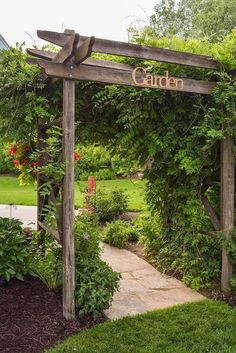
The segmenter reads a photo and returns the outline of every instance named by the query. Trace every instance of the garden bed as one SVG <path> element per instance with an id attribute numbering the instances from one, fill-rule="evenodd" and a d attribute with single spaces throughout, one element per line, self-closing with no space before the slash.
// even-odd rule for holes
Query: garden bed
<path id="1" fill-rule="evenodd" d="M 89 317 L 83 319 L 68 321 L 63 318 L 62 313 L 62 295 L 61 290 L 57 290 L 53 291 L 48 289 L 43 283 L 36 278 L 29 276 L 24 281 L 14 280 L 0 288 L 0 335 L 1 339 L 0 344 L 0 352 L 4 353 L 8 352 L 13 353 L 40 353 L 49 348 L 62 341 L 67 337 L 85 328 L 92 326 L 97 323 Z M 105 316 L 99 321 L 101 322 L 105 321 Z"/>

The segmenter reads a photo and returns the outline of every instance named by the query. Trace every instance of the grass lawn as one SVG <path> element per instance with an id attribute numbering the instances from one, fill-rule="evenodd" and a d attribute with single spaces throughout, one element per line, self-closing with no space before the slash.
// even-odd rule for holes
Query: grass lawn
<path id="1" fill-rule="evenodd" d="M 142 315 L 109 322 L 95 326 L 76 335 L 71 337 L 56 347 L 47 351 L 47 353 L 156 353 L 236 353 L 236 310 L 229 307 L 225 304 L 220 302 L 205 300 L 205 301 L 181 305 L 166 309 L 155 311 Z"/>
<path id="2" fill-rule="evenodd" d="M 19 186 L 18 180 L 16 177 L 4 176 L 0 176 L 0 204 L 9 204 L 11 203 L 19 205 L 36 205 L 36 191 L 35 187 L 31 186 Z M 97 181 L 97 187 L 104 187 L 108 189 L 111 189 L 115 187 L 125 190 L 125 191 L 129 197 L 129 210 L 136 211 L 142 210 L 146 210 L 146 205 L 144 199 L 144 195 L 145 181 L 141 180 L 119 179 L 120 180 Z M 83 207 L 83 192 L 86 187 L 86 182 L 82 181 L 83 182 L 75 182 L 75 203 L 77 207 Z"/>

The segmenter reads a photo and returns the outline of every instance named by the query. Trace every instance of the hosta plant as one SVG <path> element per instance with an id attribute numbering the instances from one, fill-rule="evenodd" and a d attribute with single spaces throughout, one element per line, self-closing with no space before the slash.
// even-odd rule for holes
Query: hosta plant
<path id="1" fill-rule="evenodd" d="M 4 218 L 0 217 L 0 278 L 4 279 L 7 281 L 15 277 L 16 278 L 22 280 L 29 270 L 29 255 L 28 242 L 24 234 L 21 226 L 22 224 L 19 220 L 15 219 Z"/>

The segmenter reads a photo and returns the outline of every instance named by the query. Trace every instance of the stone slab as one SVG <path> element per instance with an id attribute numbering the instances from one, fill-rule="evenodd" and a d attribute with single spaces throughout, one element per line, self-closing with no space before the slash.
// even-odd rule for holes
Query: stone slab
<path id="1" fill-rule="evenodd" d="M 143 313 L 152 310 L 164 308 L 175 305 L 205 299 L 203 296 L 187 287 L 180 281 L 174 278 L 161 273 L 145 261 L 127 250 L 115 248 L 106 244 L 102 244 L 103 251 L 102 258 L 105 261 L 116 271 L 121 272 L 122 278 L 120 282 L 120 290 L 114 294 L 112 305 L 105 313 L 109 319 L 116 319 L 127 316 L 130 316 Z"/>

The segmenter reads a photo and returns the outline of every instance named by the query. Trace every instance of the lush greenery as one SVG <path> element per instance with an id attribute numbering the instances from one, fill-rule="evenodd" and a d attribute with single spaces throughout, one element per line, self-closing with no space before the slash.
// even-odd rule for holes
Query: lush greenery
<path id="1" fill-rule="evenodd" d="M 127 222 L 120 220 L 118 220 L 111 223 L 107 223 L 103 233 L 103 237 L 102 238 L 104 242 L 119 248 L 125 248 L 127 245 L 129 238 L 129 234 L 130 226 Z"/>
<path id="2" fill-rule="evenodd" d="M 37 277 L 50 289 L 54 289 L 62 285 L 62 272 L 61 251 L 61 247 L 57 241 L 53 240 L 51 235 L 44 234 L 40 231 L 41 232 L 33 232 L 31 242 L 31 274 Z"/>
<path id="3" fill-rule="evenodd" d="M 133 211 L 137 211 L 146 210 L 147 206 L 145 202 L 145 186 L 146 182 L 145 180 L 125 179 L 119 179 L 119 180 L 97 181 L 97 188 L 101 188 L 107 190 L 112 190 L 115 188 L 123 190 L 127 196 L 128 202 L 128 210 Z M 15 205 L 36 205 L 36 187 L 29 185 L 19 186 L 18 178 L 5 176 L 0 176 L 0 204 L 9 204 L 11 203 Z M 75 201 L 76 207 L 82 208 L 84 204 L 84 193 L 86 189 L 87 183 L 83 181 L 75 184 Z"/>
<path id="4" fill-rule="evenodd" d="M 71 337 L 58 346 L 47 351 L 47 353 L 69 353 L 73 352 L 82 353 L 112 353 L 116 352 L 123 353 L 204 353 L 233 353 L 236 349 L 236 335 L 235 330 L 236 320 L 235 311 L 223 303 L 211 301 L 200 302 L 182 305 L 166 309 L 151 312 L 141 315 L 108 322 L 94 327 Z"/>
<path id="5" fill-rule="evenodd" d="M 144 165 L 151 157 L 153 162 L 151 168 L 146 169 L 148 205 L 154 213 L 154 217 L 158 217 L 158 230 L 154 235 L 156 243 L 153 249 L 148 246 L 149 253 L 157 264 L 162 257 L 161 268 L 168 272 L 177 272 L 189 284 L 198 289 L 209 285 L 212 280 L 216 281 L 220 280 L 221 254 L 221 246 L 210 217 L 203 207 L 202 198 L 206 196 L 210 201 L 217 215 L 219 214 L 219 188 L 207 185 L 207 180 L 218 181 L 220 173 L 220 142 L 226 131 L 230 134 L 235 135 L 236 106 L 236 82 L 228 75 L 224 71 L 236 66 L 234 51 L 236 43 L 236 29 L 220 43 L 211 43 L 195 39 L 185 40 L 176 37 L 159 39 L 152 34 L 146 35 L 146 33 L 134 39 L 139 43 L 202 54 L 211 54 L 222 63 L 221 72 L 212 72 L 204 70 L 156 63 L 146 61 L 141 64 L 153 72 L 158 73 L 168 70 L 175 76 L 199 79 L 210 79 L 220 81 L 211 96 L 202 96 L 184 93 L 167 92 L 159 90 L 137 90 L 125 87 L 107 86 L 96 94 L 93 99 L 94 108 L 91 112 L 92 121 L 99 121 L 91 135 L 94 140 L 108 140 L 108 145 L 119 146 L 120 155 L 135 159 L 140 165 Z M 141 62 L 130 58 L 129 63 L 138 66 Z M 229 119 L 232 123 L 232 129 L 228 125 Z M 88 124 L 91 118 L 87 118 Z"/>
<path id="6" fill-rule="evenodd" d="M 87 180 L 90 175 L 95 176 L 96 180 L 109 180 L 114 179 L 118 176 L 129 175 L 138 167 L 136 165 L 122 159 L 115 155 L 111 155 L 111 153 L 104 147 L 100 145 L 95 145 L 91 144 L 87 146 L 79 145 L 75 148 L 78 150 L 80 156 L 79 163 L 76 163 L 75 168 L 75 175 L 76 179 L 81 180 Z"/>
<path id="7" fill-rule="evenodd" d="M 100 221 L 109 221 L 116 218 L 127 210 L 128 206 L 128 202 L 127 197 L 124 192 L 124 191 L 120 189 L 115 188 L 111 190 L 101 189 L 97 189 L 93 195 L 88 197 L 88 202 L 92 207 L 94 211 L 98 216 Z"/>
<path id="8" fill-rule="evenodd" d="M 9 144 L 0 144 L 0 151 L 1 149 L 0 158 L 0 174 L 7 173 L 15 173 L 16 171 L 14 164 L 12 162 L 12 158 L 9 154 Z"/>
<path id="9" fill-rule="evenodd" d="M 116 272 L 100 258 L 100 254 L 101 250 L 99 245 L 100 233 L 97 215 L 83 212 L 76 217 L 75 226 L 75 303 L 76 309 L 81 316 L 91 315 L 96 319 L 110 306 L 114 293 L 119 287 L 120 274 Z M 62 285 L 62 251 L 61 246 L 48 235 L 42 237 L 41 232 L 33 232 L 30 249 L 31 259 L 30 272 L 44 282 L 52 290 Z"/>
<path id="10" fill-rule="evenodd" d="M 87 315 L 89 314 L 96 318 L 106 309 L 108 309 L 111 303 L 114 293 L 118 288 L 118 284 L 120 277 L 118 273 L 113 271 L 109 265 L 102 261 L 99 255 L 101 250 L 99 246 L 99 233 L 98 220 L 95 215 L 86 214 L 82 214 L 77 217 L 75 225 L 75 269 L 76 273 L 75 304 L 77 309 L 81 315 Z"/>
<path id="11" fill-rule="evenodd" d="M 147 248 L 154 260 L 162 258 L 161 262 L 166 271 L 178 271 L 180 276 L 196 289 L 208 285 L 212 279 L 218 280 L 221 263 L 220 246 L 212 220 L 203 208 L 202 197 L 208 197 L 217 215 L 219 211 L 219 192 L 215 186 L 208 186 L 207 181 L 218 181 L 220 161 L 220 142 L 226 131 L 235 137 L 236 103 L 236 83 L 227 72 L 236 67 L 235 49 L 236 43 L 236 28 L 219 42 L 219 38 L 211 41 L 172 36 L 160 38 L 153 30 L 134 34 L 133 42 L 187 52 L 213 55 L 221 64 L 218 71 L 214 71 L 183 66 L 178 66 L 135 59 L 113 58 L 113 60 L 125 61 L 134 66 L 140 65 L 155 73 L 159 74 L 168 69 L 172 76 L 204 80 L 214 80 L 218 82 L 213 94 L 209 96 L 154 90 L 112 86 L 90 83 L 77 83 L 79 93 L 76 98 L 76 143 L 83 145 L 91 143 L 105 146 L 117 158 L 146 168 L 147 188 L 147 198 L 150 209 L 158 219 L 158 230 L 156 234 L 156 245 L 154 241 L 148 243 Z M 25 56 L 19 48 L 3 53 L 0 64 L 0 135 L 15 141 L 24 140 L 25 136 L 34 142 L 35 138 L 37 119 L 51 120 L 55 117 L 61 116 L 61 102 L 59 86 L 49 94 L 45 91 L 39 91 L 42 87 L 42 79 L 37 68 L 25 64 Z M 59 143 L 56 150 L 56 156 L 43 172 L 51 178 L 58 175 L 58 180 L 63 176 L 63 166 L 60 162 Z M 148 162 L 151 158 L 153 162 L 151 167 Z M 206 0 L 200 4 L 210 4 Z M 197 15 L 201 12 L 193 10 Z M 153 249 L 149 248 L 152 242 Z"/>
<path id="12" fill-rule="evenodd" d="M 23 280 L 25 274 L 29 271 L 30 267 L 29 245 L 25 236 L 23 230 L 21 226 L 22 224 L 19 220 L 0 217 L 0 277 L 8 281 L 14 277 L 18 279 Z"/>

